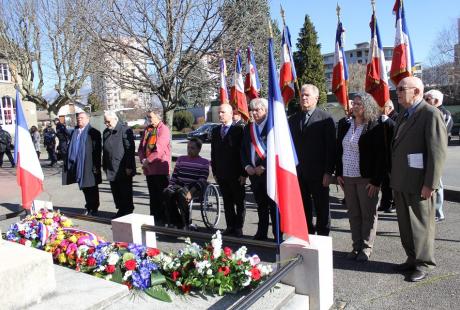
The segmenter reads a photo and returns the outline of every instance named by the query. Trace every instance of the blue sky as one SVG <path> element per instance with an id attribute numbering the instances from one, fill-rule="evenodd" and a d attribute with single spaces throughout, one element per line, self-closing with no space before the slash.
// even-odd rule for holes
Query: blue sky
<path id="1" fill-rule="evenodd" d="M 280 4 L 284 7 L 286 18 L 286 23 L 289 27 L 292 38 L 292 44 L 294 48 L 297 41 L 298 33 L 303 25 L 305 14 L 309 15 L 317 31 L 322 53 L 333 52 L 337 21 L 336 10 L 337 2 L 341 7 L 341 17 L 345 30 L 345 49 L 353 49 L 356 43 L 369 41 L 370 37 L 369 21 L 372 13 L 371 0 L 269 0 L 271 12 L 271 17 L 277 19 L 281 27 L 282 23 L 280 15 Z M 404 0 L 407 26 L 408 26 L 416 62 L 425 62 L 438 33 L 447 26 L 451 25 L 455 18 L 460 17 L 460 5 L 458 0 Z M 395 0 L 376 0 L 376 14 L 383 46 L 393 46 L 395 33 L 395 16 L 391 13 Z"/>

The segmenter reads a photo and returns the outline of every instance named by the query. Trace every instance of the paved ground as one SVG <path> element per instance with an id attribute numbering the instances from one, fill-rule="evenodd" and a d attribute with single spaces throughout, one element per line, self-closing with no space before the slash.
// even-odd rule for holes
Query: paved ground
<path id="1" fill-rule="evenodd" d="M 334 186 L 331 186 L 331 195 L 332 233 L 334 254 L 334 289 L 335 309 L 456 309 L 460 303 L 460 296 L 458 292 L 460 285 L 459 269 L 460 261 L 460 207 L 458 203 L 445 202 L 446 221 L 437 225 L 436 252 L 438 267 L 432 271 L 429 278 L 417 284 L 406 282 L 404 276 L 391 271 L 394 264 L 401 263 L 404 259 L 404 253 L 400 243 L 399 233 L 395 214 L 380 214 L 378 233 L 371 261 L 364 263 L 347 261 L 344 257 L 351 248 L 350 232 L 345 208 L 339 203 L 344 194 Z M 76 185 L 61 187 L 60 168 L 43 167 L 45 175 L 45 185 L 46 193 L 41 194 L 40 199 L 52 200 L 56 208 L 62 211 L 83 212 L 84 198 Z M 14 171 L 9 168 L 2 168 L 0 172 L 0 215 L 18 210 L 18 204 L 20 200 L 20 193 L 16 183 Z M 148 196 L 144 176 L 136 175 L 134 183 L 136 213 L 148 214 Z M 108 184 L 104 182 L 100 187 L 101 197 L 101 216 L 108 217 L 116 214 Z M 255 233 L 257 221 L 255 206 L 249 202 L 244 230 L 245 237 L 249 238 Z M 80 221 L 74 222 L 82 228 L 93 231 L 110 241 L 112 236 L 110 226 Z M 159 247 L 164 250 L 170 250 L 180 248 L 183 240 L 161 236 L 159 242 Z M 275 255 L 271 251 L 250 248 L 250 252 L 258 252 L 265 261 L 274 261 Z M 17 219 L 0 221 L 0 229 L 5 232 L 9 224 Z M 193 214 L 194 222 L 199 226 L 203 226 L 197 209 Z M 181 148 L 185 149 L 185 143 L 175 142 L 174 146 L 175 154 Z M 209 145 L 205 145 L 204 150 L 204 157 Z M 220 225 L 223 229 L 223 219 Z"/>

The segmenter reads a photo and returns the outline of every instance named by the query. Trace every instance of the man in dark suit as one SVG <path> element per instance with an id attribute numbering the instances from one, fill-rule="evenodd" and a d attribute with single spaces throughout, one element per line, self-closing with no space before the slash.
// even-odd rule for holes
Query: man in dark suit
<path id="1" fill-rule="evenodd" d="M 268 110 L 268 103 L 266 99 L 260 98 L 255 98 L 250 103 L 250 108 L 254 121 L 246 126 L 244 130 L 241 154 L 243 166 L 251 182 L 251 186 L 257 205 L 257 210 L 259 219 L 257 232 L 253 239 L 258 240 L 266 240 L 269 226 L 269 216 L 271 217 L 273 234 L 276 242 L 278 236 L 281 240 L 281 232 L 276 230 L 276 204 L 271 200 L 267 194 L 266 156 L 267 135 L 266 122 L 266 118 Z"/>
<path id="2" fill-rule="evenodd" d="M 326 112 L 317 108 L 317 104 L 319 96 L 319 91 L 316 86 L 309 84 L 304 84 L 301 89 L 301 96 L 300 105 L 301 111 L 293 115 L 289 120 L 289 125 L 299 162 L 298 169 L 298 175 L 309 232 L 311 234 L 328 235 L 330 231 L 329 185 L 332 173 L 334 172 L 336 135 L 334 122 L 331 116 Z M 314 209 L 317 217 L 316 226 L 313 225 L 313 219 Z"/>
<path id="3" fill-rule="evenodd" d="M 86 208 L 85 215 L 97 215 L 100 203 L 99 198 L 98 184 L 102 183 L 101 170 L 101 133 L 89 124 L 90 116 L 87 112 L 81 112 L 77 114 L 77 125 L 72 133 L 67 155 L 66 159 L 63 166 L 63 185 L 78 183 L 79 187 L 84 193 L 86 204 Z"/>
<path id="4" fill-rule="evenodd" d="M 228 104 L 222 104 L 219 108 L 219 118 L 221 125 L 213 128 L 211 136 L 211 166 L 214 177 L 220 187 L 224 202 L 224 206 L 227 228 L 223 233 L 227 235 L 232 234 L 239 237 L 242 236 L 242 231 L 245 215 L 245 207 L 244 202 L 245 190 L 244 186 L 246 178 L 242 164 L 240 155 L 243 132 L 243 127 L 232 124 L 232 107 Z"/>
<path id="5" fill-rule="evenodd" d="M 441 112 L 423 100 L 424 85 L 420 79 L 415 77 L 408 77 L 401 80 L 397 88 L 398 102 L 405 108 L 405 112 L 398 116 L 392 146 L 392 165 L 390 185 L 394 192 L 401 241 L 407 256 L 406 262 L 395 267 L 399 271 L 410 271 L 409 280 L 415 282 L 424 279 L 428 268 L 436 266 L 434 255 L 435 221 L 434 191 L 440 187 L 440 182 L 447 151 L 447 134 Z"/>
<path id="6" fill-rule="evenodd" d="M 132 213 L 134 209 L 133 200 L 133 177 L 136 173 L 134 136 L 131 129 L 118 121 L 117 115 L 112 111 L 106 111 L 104 115 L 104 120 L 107 127 L 103 133 L 103 169 L 107 176 L 107 180 L 109 181 L 115 205 L 118 210 L 116 217 Z"/>

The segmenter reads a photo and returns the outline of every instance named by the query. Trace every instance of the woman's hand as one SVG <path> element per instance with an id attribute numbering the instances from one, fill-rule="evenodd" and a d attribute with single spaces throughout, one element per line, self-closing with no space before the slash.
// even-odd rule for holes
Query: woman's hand
<path id="1" fill-rule="evenodd" d="M 380 189 L 380 187 L 376 186 L 373 185 L 369 183 L 369 184 L 366 185 L 366 189 L 368 193 L 368 196 L 371 198 L 377 195 L 378 195 L 378 193 Z"/>
<path id="2" fill-rule="evenodd" d="M 337 181 L 342 190 L 344 190 L 344 180 L 342 176 L 337 176 Z"/>

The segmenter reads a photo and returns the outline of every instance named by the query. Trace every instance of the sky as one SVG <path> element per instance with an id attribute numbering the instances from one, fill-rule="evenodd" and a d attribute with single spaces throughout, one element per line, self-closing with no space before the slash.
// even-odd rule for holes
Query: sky
<path id="1" fill-rule="evenodd" d="M 341 18 L 345 31 L 345 50 L 354 49 L 356 43 L 366 42 L 370 41 L 370 31 L 369 24 L 372 12 L 371 1 L 367 0 L 269 0 L 270 5 L 271 17 L 278 20 L 278 24 L 281 28 L 282 22 L 280 14 L 280 3 L 285 11 L 286 23 L 290 30 L 293 48 L 296 50 L 295 46 L 299 32 L 304 23 L 305 15 L 308 14 L 315 27 L 318 34 L 318 41 L 321 45 L 321 54 L 333 52 L 337 22 L 336 7 L 338 3 L 341 8 Z M 406 21 L 412 43 L 415 61 L 427 65 L 429 54 L 439 32 L 453 23 L 460 15 L 460 5 L 458 0 L 404 0 Z M 376 15 L 383 46 L 393 46 L 395 34 L 395 17 L 392 12 L 395 0 L 376 0 Z"/>

